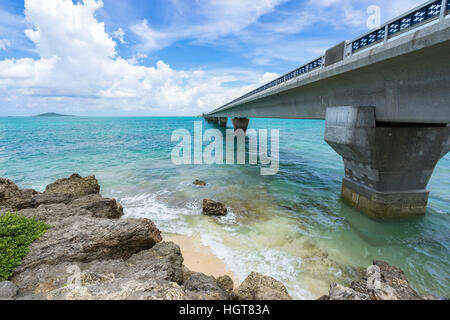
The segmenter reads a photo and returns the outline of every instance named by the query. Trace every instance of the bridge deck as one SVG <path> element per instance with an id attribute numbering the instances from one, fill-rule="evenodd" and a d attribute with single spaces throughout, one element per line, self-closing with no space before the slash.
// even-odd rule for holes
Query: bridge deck
<path id="1" fill-rule="evenodd" d="M 281 83 L 247 95 L 206 115 L 218 117 L 277 118 L 306 119 L 324 119 L 327 107 L 344 106 L 375 106 L 377 121 L 419 123 L 450 123 L 450 18 L 444 16 L 424 27 L 385 42 L 366 50 L 359 50 L 351 54 L 347 53 L 343 60 L 327 66 L 322 60 L 322 67 L 311 71 L 304 75 L 291 78 L 285 77 Z M 346 43 L 345 47 L 350 46 L 354 51 L 355 41 Z M 344 48 L 344 53 L 349 49 Z"/>

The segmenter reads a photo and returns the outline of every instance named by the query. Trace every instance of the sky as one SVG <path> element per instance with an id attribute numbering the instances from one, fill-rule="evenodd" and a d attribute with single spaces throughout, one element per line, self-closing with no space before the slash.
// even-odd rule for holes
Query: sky
<path id="1" fill-rule="evenodd" d="M 367 10 L 372 4 L 381 7 L 381 23 L 389 20 L 426 1 L 420 0 L 24 0 L 0 0 L 0 116 L 28 116 L 46 112 L 53 112 L 83 116 L 195 116 L 213 109 L 267 82 L 320 56 L 329 48 L 344 40 L 350 40 L 368 31 L 367 21 L 371 14 Z"/>

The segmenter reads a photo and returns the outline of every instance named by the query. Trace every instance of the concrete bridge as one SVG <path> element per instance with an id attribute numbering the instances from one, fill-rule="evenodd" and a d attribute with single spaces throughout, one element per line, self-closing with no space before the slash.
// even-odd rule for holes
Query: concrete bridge
<path id="1" fill-rule="evenodd" d="M 275 80 L 204 115 L 205 119 L 226 126 L 227 118 L 233 118 L 233 128 L 246 130 L 251 118 L 321 119 L 326 120 L 325 141 L 344 158 L 345 172 L 342 187 L 342 196 L 347 202 L 370 216 L 382 218 L 425 215 L 429 193 L 426 189 L 437 162 L 450 151 L 450 0 L 435 0 L 428 2 L 381 26 L 351 41 L 345 41 L 330 49 L 322 56 Z"/>

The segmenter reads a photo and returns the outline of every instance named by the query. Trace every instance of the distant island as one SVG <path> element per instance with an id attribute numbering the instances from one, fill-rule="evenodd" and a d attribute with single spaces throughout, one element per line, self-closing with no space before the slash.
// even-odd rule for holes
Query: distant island
<path id="1" fill-rule="evenodd" d="M 73 115 L 66 115 L 55 113 L 43 113 L 45 114 L 41 114 L 34 116 L 37 117 L 73 117 Z"/>

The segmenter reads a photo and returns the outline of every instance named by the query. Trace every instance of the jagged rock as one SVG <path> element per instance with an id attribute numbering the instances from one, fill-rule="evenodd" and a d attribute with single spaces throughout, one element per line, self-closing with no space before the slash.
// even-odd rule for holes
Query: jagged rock
<path id="1" fill-rule="evenodd" d="M 193 185 L 201 186 L 205 186 L 208 184 L 204 181 L 200 180 L 195 180 L 193 183 Z"/>
<path id="2" fill-rule="evenodd" d="M 84 178 L 78 174 L 74 174 L 69 178 L 60 179 L 46 187 L 44 194 L 68 194 L 72 195 L 76 197 L 80 197 L 89 195 L 94 194 L 99 194 L 100 190 L 100 186 L 95 176 L 91 176 Z"/>
<path id="3" fill-rule="evenodd" d="M 184 265 L 182 267 L 183 277 L 183 281 L 185 281 L 189 279 L 192 275 L 193 273 L 195 273 L 190 270 Z"/>
<path id="4" fill-rule="evenodd" d="M 383 261 L 374 261 L 373 265 L 367 268 L 366 274 L 367 275 L 360 280 L 352 283 L 349 288 L 334 284 L 331 287 L 329 295 L 321 298 L 327 300 L 421 300 L 423 299 L 415 290 L 411 288 L 402 270 Z"/>
<path id="5" fill-rule="evenodd" d="M 86 199 L 78 201 L 74 206 L 80 206 L 84 201 L 94 206 L 91 211 L 96 211 L 95 203 L 99 204 L 101 208 L 107 204 L 100 204 L 101 201 L 110 202 L 110 210 L 114 210 L 118 211 L 122 210 L 119 204 L 114 200 L 108 199 L 104 199 L 99 195 L 100 187 L 94 176 L 83 178 L 77 174 L 73 174 L 70 178 L 57 180 L 55 183 L 48 185 L 44 193 L 40 193 L 34 190 L 28 189 L 19 189 L 11 180 L 0 178 L 0 207 L 5 211 L 13 211 L 27 209 L 37 208 L 42 205 L 63 204 L 68 204 L 81 197 L 92 195 L 97 195 Z M 95 215 L 103 218 L 106 215 Z M 117 205 L 117 209 L 112 209 Z"/>
<path id="6" fill-rule="evenodd" d="M 39 264 L 56 264 L 69 261 L 74 262 L 88 262 L 96 260 L 114 259 L 121 258 L 125 260 L 129 258 L 135 253 L 151 248 L 157 243 L 162 240 L 160 232 L 155 226 L 152 221 L 144 219 L 140 220 L 132 219 L 112 221 L 112 220 L 83 217 L 70 217 L 62 221 L 57 225 L 49 230 L 43 237 L 32 244 L 29 253 L 23 260 L 22 265 L 17 269 L 17 273 Z"/>
<path id="7" fill-rule="evenodd" d="M 27 204 L 33 196 L 39 194 L 35 190 L 27 189 L 19 189 L 17 185 L 13 181 L 4 178 L 0 178 L 0 208 L 9 209 L 12 211 L 23 208 L 23 207 L 27 207 Z"/>
<path id="8" fill-rule="evenodd" d="M 64 203 L 60 203 L 47 205 L 41 205 L 37 208 L 28 209 L 24 209 L 18 212 L 21 215 L 30 218 L 34 218 L 52 224 L 57 223 L 66 218 L 74 216 L 84 216 L 111 219 L 119 219 L 123 214 L 123 208 L 116 200 L 103 198 L 99 195 L 90 195 L 88 196 L 82 197 L 69 202 L 68 204 Z"/>
<path id="9" fill-rule="evenodd" d="M 336 284 L 333 284 L 330 289 L 330 292 L 328 297 L 326 297 L 326 300 L 368 300 L 370 299 L 369 295 L 358 292 L 350 288 L 344 287 L 340 285 Z"/>
<path id="10" fill-rule="evenodd" d="M 46 264 L 40 264 L 36 266 L 15 274 L 11 280 L 15 282 L 20 288 L 20 292 L 21 296 L 49 292 L 57 289 L 69 284 L 71 278 L 75 275 L 77 270 L 82 274 L 81 285 L 89 285 L 96 284 L 115 279 L 126 279 L 138 281 L 145 281 L 149 279 L 154 279 L 160 281 L 174 282 L 181 285 L 184 281 L 183 276 L 183 259 L 179 247 L 175 244 L 171 242 L 162 242 L 157 244 L 152 248 L 135 254 L 126 261 L 120 259 L 116 259 L 97 261 L 93 261 L 88 263 L 74 262 L 65 262 L 54 265 Z"/>
<path id="11" fill-rule="evenodd" d="M 0 282 L 0 300 L 11 300 L 15 298 L 18 292 L 18 288 L 13 282 L 7 281 L 2 281 L 4 282 Z"/>
<path id="12" fill-rule="evenodd" d="M 69 206 L 77 210 L 85 210 L 92 213 L 93 217 L 101 218 L 114 219 L 120 219 L 123 215 L 123 206 L 114 199 L 103 198 L 103 197 L 97 194 L 93 194 L 75 200 L 70 203 Z"/>
<path id="13" fill-rule="evenodd" d="M 283 284 L 275 279 L 271 277 L 265 276 L 255 272 L 252 272 L 244 281 L 239 287 L 234 290 L 231 295 L 232 299 L 237 300 L 292 300 L 287 290 Z"/>
<path id="14" fill-rule="evenodd" d="M 233 291 L 234 287 L 234 283 L 230 276 L 224 275 L 225 276 L 218 277 L 217 280 L 218 283 L 221 288 L 227 292 L 230 293 Z"/>
<path id="15" fill-rule="evenodd" d="M 166 281 L 160 281 L 152 279 L 145 281 L 139 281 L 131 279 L 115 279 L 110 281 L 84 286 L 80 286 L 72 285 L 54 290 L 53 291 L 34 294 L 22 297 L 18 300 L 181 300 L 185 299 L 185 293 L 180 285 Z"/>
<path id="16" fill-rule="evenodd" d="M 186 292 L 186 298 L 193 300 L 229 300 L 229 295 L 225 290 L 221 288 L 218 282 L 214 277 L 210 276 L 200 273 L 193 273 L 188 280 L 184 281 L 184 285 Z"/>
<path id="17" fill-rule="evenodd" d="M 214 201 L 212 200 L 204 199 L 203 202 L 203 214 L 210 216 L 226 216 L 228 211 L 225 205 L 219 202 Z"/>

